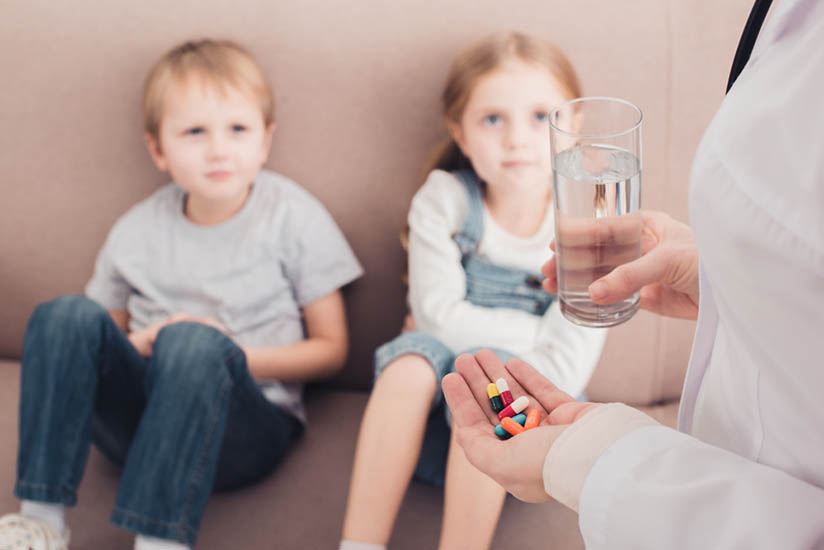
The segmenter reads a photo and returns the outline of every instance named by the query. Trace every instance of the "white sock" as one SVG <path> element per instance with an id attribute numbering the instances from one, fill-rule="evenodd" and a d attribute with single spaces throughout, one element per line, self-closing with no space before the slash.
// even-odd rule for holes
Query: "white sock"
<path id="1" fill-rule="evenodd" d="M 58 532 L 64 535 L 66 530 L 65 519 L 65 508 L 63 504 L 40 502 L 28 500 L 23 500 L 21 504 L 20 514 L 27 517 L 39 519 L 54 527 Z"/>
<path id="2" fill-rule="evenodd" d="M 339 550 L 386 550 L 387 547 L 385 545 L 369 543 L 360 542 L 348 540 L 342 540 L 340 543 Z"/>
<path id="3" fill-rule="evenodd" d="M 189 547 L 179 542 L 167 539 L 163 539 L 141 535 L 137 535 L 135 541 L 134 550 L 190 550 Z"/>

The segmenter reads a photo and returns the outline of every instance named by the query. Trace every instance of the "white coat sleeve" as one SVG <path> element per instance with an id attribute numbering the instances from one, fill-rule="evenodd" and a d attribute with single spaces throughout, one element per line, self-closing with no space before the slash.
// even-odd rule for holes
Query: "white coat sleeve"
<path id="1" fill-rule="evenodd" d="M 466 290 L 466 278 L 461 262 L 461 251 L 451 236 L 461 227 L 467 207 L 464 189 L 459 181 L 446 172 L 434 171 L 413 199 L 408 219 L 409 225 L 409 303 L 417 329 L 436 336 L 451 349 L 459 351 L 481 346 L 511 350 L 526 349 L 533 346 L 541 319 L 521 310 L 477 306 L 465 300 Z"/>
<path id="2" fill-rule="evenodd" d="M 534 345 L 529 352 L 524 353 L 519 356 L 554 384 L 574 397 L 579 397 L 586 387 L 596 367 L 607 335 L 607 329 L 598 329 L 579 326 L 567 320 L 561 311 L 557 298 L 544 315 L 541 321 Z"/>
<path id="3" fill-rule="evenodd" d="M 709 548 L 788 549 L 824 548 L 824 490 L 784 472 L 752 461 L 664 426 L 640 428 L 620 437 L 596 460 L 584 482 L 580 496 L 579 523 L 587 548 L 592 550 L 620 548 L 666 548 L 670 550 L 703 550 Z"/>

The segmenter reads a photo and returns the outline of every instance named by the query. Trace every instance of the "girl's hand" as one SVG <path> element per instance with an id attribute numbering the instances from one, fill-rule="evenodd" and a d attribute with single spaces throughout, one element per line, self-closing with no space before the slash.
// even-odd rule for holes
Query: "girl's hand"
<path id="1" fill-rule="evenodd" d="M 690 227 L 675 220 L 663 212 L 651 211 L 641 211 L 643 225 L 641 242 L 642 256 L 638 259 L 615 268 L 611 273 L 593 282 L 589 287 L 590 296 L 594 302 L 601 304 L 615 303 L 628 297 L 640 289 L 640 307 L 655 313 L 671 317 L 697 319 L 699 294 L 698 281 L 698 256 Z M 541 268 L 546 279 L 542 284 L 548 293 L 557 293 L 556 260 L 554 256 Z M 555 240 L 549 247 L 555 252 Z"/>
<path id="2" fill-rule="evenodd" d="M 157 335 L 161 329 L 169 325 L 182 322 L 190 322 L 202 324 L 216 329 L 224 333 L 228 333 L 227 329 L 217 321 L 211 318 L 198 318 L 186 313 L 177 313 L 165 319 L 151 324 L 139 331 L 129 333 L 128 338 L 132 344 L 142 356 L 150 358 Z"/>
<path id="3" fill-rule="evenodd" d="M 416 330 L 414 319 L 411 313 L 409 313 L 405 316 L 401 332 L 402 333 L 410 332 Z"/>
<path id="4" fill-rule="evenodd" d="M 523 361 L 512 359 L 504 366 L 495 354 L 489 350 L 481 350 L 474 356 L 467 354 L 459 356 L 455 363 L 457 373 L 448 374 L 443 380 L 442 387 L 454 421 L 453 430 L 469 461 L 519 499 L 529 502 L 551 501 L 544 489 L 543 478 L 543 465 L 547 452 L 566 427 L 599 404 L 579 402 L 555 386 Z M 494 426 L 499 423 L 497 415 L 491 408 L 486 390 L 487 385 L 499 378 L 506 379 L 514 398 L 525 395 L 530 399 L 529 407 L 541 410 L 542 420 L 538 427 L 504 441 L 494 435 Z"/>

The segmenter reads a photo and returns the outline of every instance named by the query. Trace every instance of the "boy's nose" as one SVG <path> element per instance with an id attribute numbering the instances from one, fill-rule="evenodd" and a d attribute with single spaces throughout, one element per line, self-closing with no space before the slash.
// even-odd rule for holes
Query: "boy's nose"
<path id="1" fill-rule="evenodd" d="M 216 133 L 210 135 L 208 147 L 208 154 L 210 158 L 219 158 L 225 156 L 227 151 L 227 140 L 222 136 Z"/>

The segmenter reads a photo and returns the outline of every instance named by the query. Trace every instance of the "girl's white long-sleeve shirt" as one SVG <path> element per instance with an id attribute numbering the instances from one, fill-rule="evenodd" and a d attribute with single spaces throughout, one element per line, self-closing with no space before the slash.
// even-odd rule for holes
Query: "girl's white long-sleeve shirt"
<path id="1" fill-rule="evenodd" d="M 546 491 L 579 511 L 579 523 L 587 548 L 746 549 L 824 549 L 824 353 L 824 142 L 821 137 L 824 126 L 824 3 L 819 0 L 781 0 L 762 31 L 749 62 L 721 106 L 696 152 L 690 184 L 690 215 L 700 260 L 700 296 L 698 324 L 679 414 L 679 432 L 660 426 L 631 408 L 617 404 L 596 409 L 568 428 L 551 447 L 543 467 Z"/>
<path id="2" fill-rule="evenodd" d="M 418 330 L 434 336 L 456 353 L 479 347 L 497 348 L 508 351 L 529 363 L 556 385 L 575 396 L 584 390 L 599 358 L 606 335 L 606 329 L 593 329 L 575 325 L 562 316 L 557 298 L 542 316 L 516 309 L 478 306 L 466 300 L 466 276 L 461 263 L 461 252 L 453 237 L 462 227 L 469 208 L 469 203 L 464 184 L 450 173 L 435 169 L 414 197 L 408 217 L 409 231 L 409 304 Z M 507 232 L 496 223 L 484 206 L 483 213 L 483 234 L 476 252 L 481 258 L 500 266 L 525 270 L 540 275 L 540 268 L 552 254 L 549 246 L 554 234 L 553 209 L 551 203 L 538 231 L 530 237 L 518 237 Z"/>

